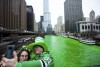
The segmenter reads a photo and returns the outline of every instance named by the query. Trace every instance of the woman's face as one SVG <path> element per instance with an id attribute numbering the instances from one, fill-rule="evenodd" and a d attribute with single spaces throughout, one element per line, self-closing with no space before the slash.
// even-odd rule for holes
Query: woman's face
<path id="1" fill-rule="evenodd" d="M 43 52 L 43 48 L 39 46 L 35 46 L 34 49 L 35 54 L 39 54 Z"/>
<path id="2" fill-rule="evenodd" d="M 20 56 L 20 61 L 24 61 L 28 60 L 28 53 L 25 51 L 23 51 Z"/>

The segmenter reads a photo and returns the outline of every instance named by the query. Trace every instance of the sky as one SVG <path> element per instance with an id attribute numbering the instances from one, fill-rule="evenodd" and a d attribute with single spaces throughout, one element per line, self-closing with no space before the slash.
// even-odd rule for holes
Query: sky
<path id="1" fill-rule="evenodd" d="M 57 19 L 60 15 L 61 16 L 63 17 L 63 22 L 64 24 L 64 4 L 65 0 L 49 0 L 49 11 L 51 14 L 51 23 L 53 26 L 57 23 Z M 99 15 L 100 15 L 100 10 L 99 5 L 100 7 L 99 3 L 100 5 L 100 0 L 82 0 L 82 7 L 84 8 L 82 8 L 84 16 L 85 17 L 89 17 L 89 14 L 91 10 L 94 10 L 95 12 L 96 16 Z M 40 20 L 40 16 L 43 15 L 43 0 L 26 0 L 27 5 L 32 5 L 34 10 L 36 22 L 39 22 Z"/>

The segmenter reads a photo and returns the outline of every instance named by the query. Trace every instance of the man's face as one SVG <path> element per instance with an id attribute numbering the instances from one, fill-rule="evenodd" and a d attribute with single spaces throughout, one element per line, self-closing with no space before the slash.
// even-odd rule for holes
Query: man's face
<path id="1" fill-rule="evenodd" d="M 34 49 L 35 54 L 39 54 L 43 52 L 43 48 L 39 46 L 35 46 Z"/>
<path id="2" fill-rule="evenodd" d="M 28 53 L 25 51 L 23 51 L 20 56 L 20 61 L 26 61 L 28 58 Z"/>

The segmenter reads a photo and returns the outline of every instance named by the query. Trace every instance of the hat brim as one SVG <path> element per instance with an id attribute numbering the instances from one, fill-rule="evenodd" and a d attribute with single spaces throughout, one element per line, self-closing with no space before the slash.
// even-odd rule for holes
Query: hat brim
<path id="1" fill-rule="evenodd" d="M 34 47 L 34 46 L 38 45 L 43 47 L 44 49 L 44 51 L 48 51 L 48 49 L 45 43 L 43 42 L 36 42 L 38 43 L 34 43 L 30 44 L 26 47 L 27 49 L 32 51 Z"/>

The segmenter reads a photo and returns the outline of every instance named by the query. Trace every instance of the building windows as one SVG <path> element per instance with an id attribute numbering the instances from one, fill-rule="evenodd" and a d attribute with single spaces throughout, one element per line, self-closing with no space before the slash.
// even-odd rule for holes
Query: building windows
<path id="1" fill-rule="evenodd" d="M 100 31 L 100 27 L 99 25 L 99 29 Z"/>
<path id="2" fill-rule="evenodd" d="M 90 26 L 88 24 L 88 29 L 90 29 Z"/>
<path id="3" fill-rule="evenodd" d="M 87 29 L 87 25 L 85 25 L 85 29 Z"/>
<path id="4" fill-rule="evenodd" d="M 96 29 L 98 29 L 98 26 L 96 26 Z"/>
<path id="5" fill-rule="evenodd" d="M 76 29 L 79 29 L 79 32 L 100 32 L 100 24 L 93 22 L 95 23 L 87 22 L 80 21 L 79 23 L 80 24 L 76 26 L 80 26 Z"/>
<path id="6" fill-rule="evenodd" d="M 79 19 L 83 18 L 82 17 L 82 9 L 81 11 L 79 10 L 83 8 L 77 7 L 80 6 L 82 7 L 81 1 L 82 2 L 81 0 L 66 0 L 64 4 L 64 8 L 65 12 L 64 10 L 65 16 L 65 21 L 67 20 L 72 21 L 76 21 L 74 22 L 79 21 Z M 66 26 L 65 27 L 66 32 L 69 31 L 75 32 L 75 30 L 73 26 Z M 69 22 L 69 24 L 70 24 L 74 25 L 74 23 Z M 86 27 L 82 28 L 80 29 L 86 29 L 84 28 Z M 67 24 L 68 25 L 68 23 L 64 22 Z"/>
<path id="7" fill-rule="evenodd" d="M 82 24 L 82 29 L 84 29 L 84 26 Z"/>
<path id="8" fill-rule="evenodd" d="M 92 27 L 95 29 L 95 26 Z"/>

